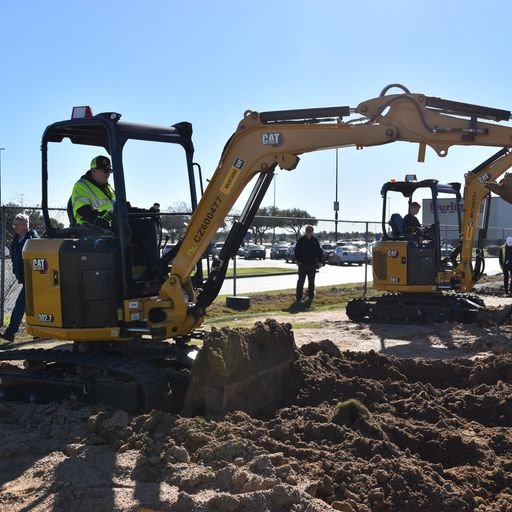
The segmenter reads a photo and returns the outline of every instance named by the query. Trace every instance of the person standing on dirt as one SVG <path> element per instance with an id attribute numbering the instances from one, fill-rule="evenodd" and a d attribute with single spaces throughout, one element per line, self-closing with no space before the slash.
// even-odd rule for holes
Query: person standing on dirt
<path id="1" fill-rule="evenodd" d="M 22 250 L 27 240 L 33 238 L 39 238 L 37 231 L 29 229 L 29 220 L 27 216 L 20 213 L 15 216 L 13 226 L 15 233 L 11 246 L 11 250 L 12 270 L 17 280 L 22 286 L 20 290 L 14 306 L 9 324 L 5 331 L 0 334 L 0 338 L 6 341 L 13 342 L 15 336 L 18 331 L 25 312 L 25 308 L 26 304 L 25 300 L 24 277 L 24 268 L 22 256 Z"/>
<path id="2" fill-rule="evenodd" d="M 295 256 L 298 266 L 298 279 L 296 289 L 296 302 L 301 302 L 303 294 L 303 289 L 306 277 L 308 278 L 308 299 L 312 302 L 315 292 L 315 278 L 316 270 L 320 267 L 322 260 L 323 252 L 318 241 L 313 235 L 313 227 L 309 224 L 305 229 L 305 235 L 299 238 L 295 246 Z"/>
<path id="3" fill-rule="evenodd" d="M 504 290 L 505 294 L 510 295 L 512 286 L 509 288 L 510 279 L 512 270 L 512 237 L 508 237 L 504 245 L 500 247 L 499 258 L 499 263 L 501 268 L 503 272 Z"/>

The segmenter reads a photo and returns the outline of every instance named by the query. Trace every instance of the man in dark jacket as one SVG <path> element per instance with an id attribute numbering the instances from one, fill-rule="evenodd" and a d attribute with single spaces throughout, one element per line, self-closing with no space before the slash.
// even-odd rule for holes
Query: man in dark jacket
<path id="1" fill-rule="evenodd" d="M 409 211 L 407 215 L 405 215 L 404 219 L 405 235 L 416 234 L 420 230 L 421 224 L 417 217 L 420 210 L 420 204 L 417 202 L 412 202 L 409 207 Z"/>
<path id="2" fill-rule="evenodd" d="M 509 294 L 511 290 L 509 287 L 509 279 L 512 272 L 512 237 L 507 237 L 505 244 L 500 248 L 499 257 L 499 263 L 502 270 L 503 271 L 504 289 L 505 294 Z"/>
<path id="3" fill-rule="evenodd" d="M 313 226 L 307 225 L 305 231 L 305 235 L 299 238 L 295 247 L 295 257 L 298 264 L 298 278 L 296 290 L 296 301 L 300 302 L 302 298 L 304 285 L 306 276 L 308 277 L 308 297 L 310 301 L 313 300 L 315 291 L 315 278 L 316 270 L 320 267 L 322 260 L 323 252 L 317 239 L 313 235 Z"/>
<path id="4" fill-rule="evenodd" d="M 39 238 L 35 231 L 29 229 L 29 221 L 28 217 L 22 214 L 18 214 L 14 219 L 13 226 L 15 233 L 11 246 L 11 250 L 12 270 L 18 282 L 23 285 L 21 288 L 13 309 L 9 325 L 5 331 L 0 336 L 4 340 L 12 342 L 18 330 L 25 313 L 24 267 L 23 265 L 22 252 L 25 242 L 31 238 Z"/>

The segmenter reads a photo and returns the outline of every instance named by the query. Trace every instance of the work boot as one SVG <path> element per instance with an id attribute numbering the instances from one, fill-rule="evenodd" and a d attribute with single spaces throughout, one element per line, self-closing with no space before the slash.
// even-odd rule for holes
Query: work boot
<path id="1" fill-rule="evenodd" d="M 4 340 L 9 342 L 13 342 L 14 340 L 14 335 L 9 334 L 6 330 L 4 333 L 0 333 L 0 338 Z"/>

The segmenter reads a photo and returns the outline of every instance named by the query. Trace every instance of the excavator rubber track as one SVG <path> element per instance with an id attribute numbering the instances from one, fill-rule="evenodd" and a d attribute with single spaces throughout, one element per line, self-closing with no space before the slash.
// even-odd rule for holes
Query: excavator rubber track
<path id="1" fill-rule="evenodd" d="M 441 293 L 416 293 L 412 294 L 400 293 L 388 293 L 378 296 L 353 299 L 347 304 L 346 313 L 350 320 L 357 322 L 365 321 L 376 322 L 400 322 L 423 323 L 432 322 L 436 323 L 445 321 L 467 323 L 493 321 L 494 316 L 499 321 L 499 315 L 490 309 L 486 308 L 484 301 L 475 294 L 458 294 L 451 292 Z"/>
<path id="2" fill-rule="evenodd" d="M 83 353 L 59 349 L 27 349 L 4 351 L 0 352 L 0 395 L 2 399 L 28 401 L 39 403 L 46 403 L 52 401 L 73 400 L 94 404 L 102 403 L 135 412 L 140 411 L 148 411 L 156 407 L 168 406 L 173 398 L 181 401 L 183 397 L 172 397 L 172 387 L 186 391 L 186 377 L 177 370 L 157 366 L 146 361 L 139 361 L 99 352 L 91 353 Z M 23 361 L 23 368 L 10 362 Z"/>

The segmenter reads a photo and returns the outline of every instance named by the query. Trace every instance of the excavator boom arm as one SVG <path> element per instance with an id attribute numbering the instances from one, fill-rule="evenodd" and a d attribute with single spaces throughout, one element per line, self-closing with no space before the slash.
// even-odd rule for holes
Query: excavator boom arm
<path id="1" fill-rule="evenodd" d="M 167 309 L 164 322 L 159 315 L 160 326 L 166 325 L 168 335 L 183 335 L 200 323 L 205 312 L 194 309 L 195 294 L 190 281 L 190 275 L 238 198 L 255 175 L 272 172 L 276 165 L 285 170 L 293 170 L 298 163 L 300 154 L 326 149 L 354 146 L 360 148 L 385 144 L 398 141 L 420 143 L 419 160 L 423 161 L 426 145 L 432 147 L 439 156 L 445 157 L 452 145 L 466 145 L 512 147 L 512 128 L 478 120 L 482 117 L 488 119 L 501 120 L 510 118 L 510 112 L 433 98 L 418 94 L 407 93 L 379 97 L 362 103 L 356 108 L 340 107 L 257 113 L 249 110 L 240 122 L 236 131 L 226 145 L 217 168 L 194 213 L 174 259 L 169 279 L 162 285 L 159 299 L 165 302 Z M 343 117 L 355 113 L 362 115 L 359 119 L 344 121 Z"/>
<path id="2" fill-rule="evenodd" d="M 465 175 L 464 202 L 464 209 L 461 229 L 461 253 L 460 262 L 456 269 L 456 273 L 462 276 L 466 290 L 470 290 L 475 282 L 475 278 L 472 264 L 473 260 L 473 247 L 478 228 L 481 211 L 481 206 L 485 198 L 492 191 L 496 191 L 496 180 L 512 166 L 512 153 L 508 148 L 504 148 L 482 164 Z M 509 181 L 497 189 L 506 200 L 511 199 L 510 194 L 512 183 Z"/>

